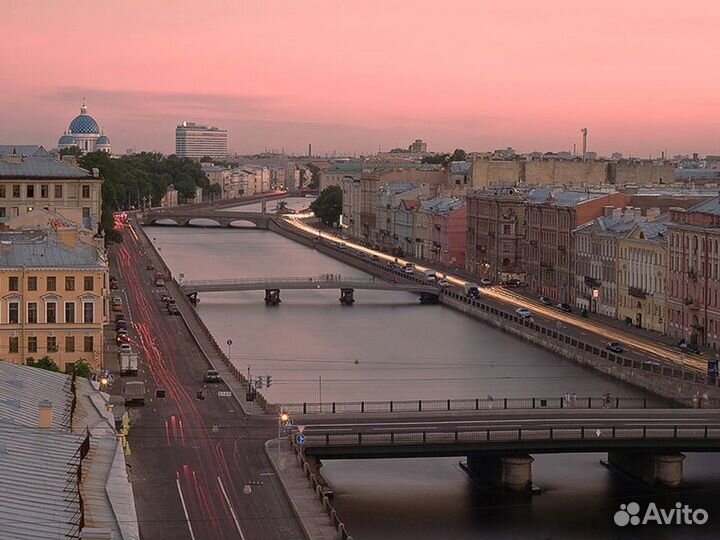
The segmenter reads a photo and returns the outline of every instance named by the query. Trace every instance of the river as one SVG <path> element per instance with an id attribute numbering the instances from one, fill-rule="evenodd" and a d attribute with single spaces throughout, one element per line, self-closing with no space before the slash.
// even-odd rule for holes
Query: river
<path id="1" fill-rule="evenodd" d="M 445 307 L 421 305 L 413 294 L 377 291 L 355 291 L 355 306 L 341 306 L 336 291 L 282 291 L 281 306 L 266 307 L 262 291 L 202 294 L 197 309 L 220 345 L 231 339 L 230 358 L 242 370 L 250 369 L 253 376 L 272 375 L 272 388 L 262 390 L 269 401 L 283 403 L 295 402 L 469 398 L 528 396 L 558 397 L 569 391 L 583 395 L 648 396 L 641 391 L 557 357 Z M 544 490 L 540 496 L 520 497 L 488 492 L 472 483 L 458 466 L 459 458 L 325 462 L 323 473 L 335 491 L 335 506 L 356 540 L 500 539 L 661 538 L 716 538 L 710 531 L 714 516 L 720 515 L 720 459 L 714 454 L 690 456 L 686 462 L 686 487 L 673 491 L 648 487 L 611 473 L 600 464 L 601 454 L 535 455 L 534 483 Z M 185 280 L 280 276 L 317 276 L 327 273 L 367 277 L 364 273 L 269 231 L 198 228 L 148 227 L 147 231 L 176 277 L 182 274 Z M 699 527 L 644 526 L 620 529 L 611 519 L 619 504 L 634 500 L 642 503 L 652 501 L 671 507 L 676 500 L 710 512 L 710 525 Z M 289 206 L 298 210 L 306 206 L 309 201 L 295 198 Z"/>

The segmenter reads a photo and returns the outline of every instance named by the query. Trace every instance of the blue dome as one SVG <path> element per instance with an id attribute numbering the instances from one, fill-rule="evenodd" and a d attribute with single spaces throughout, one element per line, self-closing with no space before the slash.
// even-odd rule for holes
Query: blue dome
<path id="1" fill-rule="evenodd" d="M 58 146 L 65 145 L 76 145 L 77 143 L 76 139 L 71 135 L 65 135 L 61 136 L 58 142 Z"/>
<path id="2" fill-rule="evenodd" d="M 102 135 L 95 141 L 96 146 L 101 145 L 110 145 L 110 141 L 108 137 L 103 135 Z"/>
<path id="3" fill-rule="evenodd" d="M 69 132 L 73 134 L 99 134 L 100 130 L 96 121 L 90 116 L 86 114 L 81 114 L 72 120 L 69 126 Z"/>

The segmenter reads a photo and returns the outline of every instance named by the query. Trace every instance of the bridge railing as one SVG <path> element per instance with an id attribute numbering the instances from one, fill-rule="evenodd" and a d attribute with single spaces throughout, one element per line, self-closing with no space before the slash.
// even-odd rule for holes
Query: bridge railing
<path id="1" fill-rule="evenodd" d="M 266 284 L 271 285 L 279 283 L 297 283 L 320 282 L 347 283 L 355 283 L 368 284 L 376 282 L 371 278 L 342 276 L 331 274 L 316 276 L 294 277 L 243 278 L 233 279 L 201 280 L 183 281 L 182 286 L 187 287 L 207 285 L 260 284 Z"/>
<path id="2" fill-rule="evenodd" d="M 655 403 L 643 397 L 611 397 L 607 399 L 603 397 L 562 397 L 523 397 L 454 399 L 436 400 L 396 400 L 311 403 L 307 402 L 283 405 L 282 410 L 291 414 L 351 414 L 394 413 L 443 412 L 494 410 L 552 409 L 574 408 L 579 409 L 599 409 L 603 408 L 624 409 L 667 408 L 666 404 Z"/>
<path id="3" fill-rule="evenodd" d="M 663 425 L 653 424 L 624 426 L 589 425 L 583 425 L 552 427 L 495 427 L 479 429 L 396 431 L 391 430 L 343 433 L 333 432 L 317 433 L 304 431 L 303 448 L 318 447 L 388 446 L 405 445 L 468 444 L 503 442 L 544 441 L 570 441 L 637 440 L 667 440 L 672 439 L 695 440 L 720 440 L 720 424 L 690 425 Z"/>

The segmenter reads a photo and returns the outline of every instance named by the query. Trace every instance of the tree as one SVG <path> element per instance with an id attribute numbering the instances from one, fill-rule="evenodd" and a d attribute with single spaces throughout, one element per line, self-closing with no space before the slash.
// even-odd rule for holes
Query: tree
<path id="1" fill-rule="evenodd" d="M 307 166 L 311 173 L 311 178 L 310 182 L 306 187 L 310 189 L 317 189 L 320 184 L 320 177 L 321 169 L 312 163 L 308 163 Z"/>
<path id="2" fill-rule="evenodd" d="M 77 146 L 71 146 L 60 150 L 59 153 L 60 156 L 70 155 L 72 156 L 79 157 L 83 154 L 82 153 L 81 149 Z"/>
<path id="3" fill-rule="evenodd" d="M 321 192 L 317 199 L 311 203 L 310 208 L 319 219 L 326 225 L 332 225 L 337 223 L 342 212 L 342 189 L 338 186 L 329 186 Z"/>
<path id="4" fill-rule="evenodd" d="M 92 373 L 92 369 L 89 363 L 83 358 L 81 358 L 71 366 L 66 369 L 66 374 L 72 374 L 74 370 L 74 372 L 77 377 L 84 378 L 89 378 Z"/>
<path id="5" fill-rule="evenodd" d="M 28 357 L 26 360 L 26 364 L 29 366 L 38 368 L 54 372 L 59 372 L 60 370 L 58 366 L 50 356 L 44 356 L 37 360 L 32 357 Z"/>
<path id="6" fill-rule="evenodd" d="M 459 148 L 454 151 L 452 155 L 450 156 L 449 161 L 465 161 L 467 156 L 466 152 L 462 149 L 459 149 Z"/>
<path id="7" fill-rule="evenodd" d="M 444 165 L 449 161 L 450 155 L 446 153 L 441 153 L 423 157 L 421 161 L 424 164 L 437 164 Z"/>

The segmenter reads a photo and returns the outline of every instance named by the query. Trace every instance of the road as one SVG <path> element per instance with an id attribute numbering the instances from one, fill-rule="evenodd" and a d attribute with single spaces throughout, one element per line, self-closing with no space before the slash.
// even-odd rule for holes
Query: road
<path id="1" fill-rule="evenodd" d="M 609 341 L 621 342 L 629 350 L 631 358 L 633 353 L 646 360 L 648 356 L 674 363 L 703 374 L 707 373 L 707 362 L 705 358 L 682 354 L 676 349 L 661 342 L 642 338 L 596 321 L 565 313 L 553 307 L 547 306 L 507 289 L 499 287 L 484 287 L 479 290 L 483 301 L 494 300 L 506 308 L 528 307 L 532 310 L 534 318 L 538 321 L 544 319 L 554 324 L 560 324 L 576 329 L 582 335 L 588 333 L 597 336 L 599 346 Z M 355 251 L 377 256 L 383 262 L 393 261 L 403 265 L 409 262 L 415 264 L 415 269 L 420 272 L 436 269 L 398 257 L 392 256 L 351 241 L 345 240 L 304 223 L 303 219 L 311 216 L 307 214 L 297 214 L 284 217 L 285 221 L 301 231 L 342 244 Z M 452 285 L 462 288 L 468 281 L 459 276 L 441 270 L 437 270 L 438 275 L 442 275 Z"/>
<path id="2" fill-rule="evenodd" d="M 133 483 L 141 535 L 146 539 L 173 539 L 208 540 L 222 539 L 267 540 L 304 539 L 303 534 L 264 451 L 264 442 L 276 436 L 276 419 L 263 416 L 245 416 L 232 397 L 219 397 L 217 393 L 228 389 L 222 384 L 205 387 L 202 380 L 207 363 L 187 331 L 181 318 L 169 315 L 160 300 L 160 291 L 153 284 L 153 272 L 145 269 L 145 248 L 142 237 L 128 226 L 123 232 L 123 242 L 111 250 L 111 272 L 119 277 L 121 290 L 126 299 L 126 314 L 130 320 L 132 344 L 140 353 L 141 361 L 138 379 L 147 381 L 149 399 L 145 406 L 131 409 L 131 428 L 129 437 Z M 155 398 L 155 389 L 166 390 L 166 398 Z M 205 390 L 206 399 L 199 400 L 196 392 Z M 246 485 L 250 485 L 251 493 L 245 493 Z"/>

